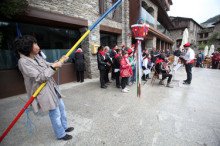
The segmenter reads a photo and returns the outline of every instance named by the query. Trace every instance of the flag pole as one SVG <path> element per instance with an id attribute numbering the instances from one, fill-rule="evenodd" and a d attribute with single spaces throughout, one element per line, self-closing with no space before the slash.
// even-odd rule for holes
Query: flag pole
<path id="1" fill-rule="evenodd" d="M 106 16 L 107 15 L 120 3 L 122 2 L 122 0 L 118 0 L 113 6 L 94 23 L 90 28 L 76 43 L 68 52 L 65 56 L 68 57 L 80 44 L 89 34 Z M 37 89 L 33 95 L 25 105 L 16 117 L 9 126 L 6 130 L 2 135 L 0 138 L 0 144 L 4 138 L 10 130 L 21 116 L 27 108 L 33 101 L 38 94 L 43 88 L 47 83 L 45 82 L 46 83 L 42 83 L 38 89 Z M 61 62 L 63 62 L 65 61 L 61 59 Z M 57 67 L 56 70 L 58 69 Z"/>

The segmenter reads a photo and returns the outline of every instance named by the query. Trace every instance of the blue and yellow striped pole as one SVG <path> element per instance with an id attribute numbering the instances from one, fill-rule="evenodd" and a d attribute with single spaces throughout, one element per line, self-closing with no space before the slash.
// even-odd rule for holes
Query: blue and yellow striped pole
<path id="1" fill-rule="evenodd" d="M 102 15 L 102 17 L 98 19 L 86 33 L 79 39 L 76 43 L 68 52 L 65 56 L 68 57 L 80 44 L 89 34 L 106 16 L 107 15 L 120 3 L 122 2 L 122 0 L 118 0 L 106 13 Z M 46 82 L 44 83 L 42 83 L 38 89 L 37 89 L 33 95 L 19 113 L 13 121 L 6 130 L 0 138 L 0 144 L 1 142 L 7 134 L 17 121 L 26 109 L 32 102 L 39 93 L 43 88 L 46 84 Z M 63 60 L 60 61 L 64 62 Z"/>

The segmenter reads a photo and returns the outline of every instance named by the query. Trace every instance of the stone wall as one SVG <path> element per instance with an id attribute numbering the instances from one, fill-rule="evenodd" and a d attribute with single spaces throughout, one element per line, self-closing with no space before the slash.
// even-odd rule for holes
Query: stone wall
<path id="1" fill-rule="evenodd" d="M 176 40 L 182 39 L 182 35 L 183 31 L 179 29 L 180 30 L 175 30 L 169 31 L 170 33 L 170 37 L 173 41 L 174 39 L 174 45 L 173 43 L 174 49 L 175 49 L 177 45 L 176 42 Z"/>
<path id="2" fill-rule="evenodd" d="M 192 21 L 190 21 L 189 36 L 189 42 L 194 45 L 197 46 L 198 44 L 198 42 L 197 37 L 198 39 L 197 35 L 200 31 L 201 28 L 195 23 Z"/>
<path id="3" fill-rule="evenodd" d="M 97 0 L 92 1 L 84 0 L 67 0 L 63 1 L 57 0 L 29 0 L 29 4 L 32 8 L 33 7 L 54 13 L 61 14 L 72 17 L 80 18 L 88 20 L 88 29 L 87 27 L 80 29 L 81 35 L 82 35 L 92 26 L 94 22 L 96 22 L 101 15 L 99 13 L 99 1 Z M 118 7 L 119 16 L 121 13 L 122 17 L 122 24 L 120 21 L 116 22 L 116 21 L 111 19 L 112 14 L 111 13 L 109 19 L 106 19 L 101 22 L 101 25 L 103 25 L 119 29 L 122 29 L 122 35 L 118 35 L 117 42 L 120 47 L 123 44 L 130 47 L 131 45 L 131 38 L 128 37 L 128 33 L 130 33 L 129 18 L 129 2 L 126 0 L 122 2 L 122 6 Z M 97 56 L 91 54 L 91 45 L 96 44 L 100 45 L 100 31 L 99 27 L 96 27 L 90 34 L 87 39 L 83 42 L 82 47 L 83 50 L 85 54 L 86 65 L 87 73 L 89 78 L 98 77 L 99 73 L 97 65 Z M 111 7 L 111 4 L 112 0 L 107 0 L 106 7 Z"/>

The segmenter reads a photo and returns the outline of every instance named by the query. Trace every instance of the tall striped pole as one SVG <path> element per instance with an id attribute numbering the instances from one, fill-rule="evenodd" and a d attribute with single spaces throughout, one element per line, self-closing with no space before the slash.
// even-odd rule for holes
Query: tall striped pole
<path id="1" fill-rule="evenodd" d="M 107 15 L 120 3 L 122 2 L 122 0 L 118 0 L 113 6 L 94 23 L 90 28 L 76 43 L 68 52 L 65 56 L 68 57 L 80 44 L 89 34 Z M 33 101 L 38 94 L 43 88 L 46 84 L 46 82 L 44 83 L 42 83 L 38 89 L 37 89 L 33 95 L 19 113 L 9 126 L 0 138 L 0 144 L 4 138 L 10 130 L 21 116 L 23 113 L 27 108 Z M 60 61 L 64 62 L 63 60 Z"/>
<path id="2" fill-rule="evenodd" d="M 137 51 L 137 57 L 136 55 L 137 59 L 136 58 L 137 62 L 136 67 L 137 73 L 136 77 L 137 75 L 137 97 L 141 98 L 141 84 L 142 70 L 142 62 L 141 64 L 142 60 L 142 56 L 141 51 L 142 53 L 141 46 L 141 40 L 137 40 L 137 48 L 136 53 Z"/>

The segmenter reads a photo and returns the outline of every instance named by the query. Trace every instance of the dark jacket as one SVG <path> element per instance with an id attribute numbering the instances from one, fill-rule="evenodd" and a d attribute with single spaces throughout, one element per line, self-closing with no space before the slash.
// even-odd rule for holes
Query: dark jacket
<path id="1" fill-rule="evenodd" d="M 156 70 L 158 74 L 165 73 L 166 73 L 166 69 L 164 69 L 163 64 L 165 62 L 159 62 L 161 63 L 157 63 L 155 67 Z"/>
<path id="2" fill-rule="evenodd" d="M 152 58 L 151 59 L 153 63 L 155 63 L 158 57 L 159 56 L 154 57 L 153 55 L 158 55 L 159 54 L 156 50 L 155 52 L 151 51 L 151 53 L 150 53 Z"/>
<path id="3" fill-rule="evenodd" d="M 115 58 L 115 62 L 114 65 L 116 69 L 120 69 L 120 61 L 122 57 L 120 56 L 119 56 Z"/>
<path id="4" fill-rule="evenodd" d="M 79 52 L 75 53 L 75 54 L 73 58 L 75 62 L 75 70 L 78 71 L 85 71 L 84 56 L 83 52 Z"/>
<path id="5" fill-rule="evenodd" d="M 114 69 L 114 65 L 115 63 L 114 64 L 115 60 L 115 55 L 117 54 L 115 50 L 114 52 L 113 49 L 110 54 L 110 56 L 112 59 L 112 64 L 113 62 L 112 66 Z"/>
<path id="6" fill-rule="evenodd" d="M 202 57 L 198 57 L 197 60 L 197 64 L 201 64 L 202 62 Z"/>
<path id="7" fill-rule="evenodd" d="M 174 52 L 174 56 L 180 57 L 178 56 L 180 56 L 182 52 L 179 50 L 175 50 Z"/>
<path id="8" fill-rule="evenodd" d="M 112 61 L 110 56 L 109 53 L 105 53 L 105 62 L 109 62 L 108 63 L 112 64 Z M 111 66 L 106 65 L 106 70 L 110 70 Z"/>
<path id="9" fill-rule="evenodd" d="M 170 52 L 169 51 L 165 51 L 165 53 L 166 57 L 170 57 Z"/>
<path id="10" fill-rule="evenodd" d="M 98 52 L 97 55 L 98 69 L 101 70 L 105 70 L 105 69 L 107 65 L 106 61 L 105 63 L 105 58 L 103 57 L 101 53 Z"/>

